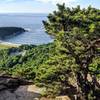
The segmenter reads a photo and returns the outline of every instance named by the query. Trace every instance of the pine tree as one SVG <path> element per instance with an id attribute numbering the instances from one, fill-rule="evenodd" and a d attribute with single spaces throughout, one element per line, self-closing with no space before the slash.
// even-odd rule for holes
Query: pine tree
<path id="1" fill-rule="evenodd" d="M 99 88 L 100 88 L 100 86 L 97 85 L 97 76 L 100 76 L 100 10 L 95 8 L 93 8 L 90 6 L 86 9 L 81 9 L 80 6 L 75 7 L 77 8 L 72 8 L 72 9 L 67 7 L 66 9 L 65 4 L 61 5 L 58 4 L 58 11 L 54 11 L 53 13 L 48 15 L 48 19 L 47 21 L 43 21 L 46 32 L 52 36 L 55 40 L 57 44 L 57 48 L 61 54 L 67 55 L 65 56 L 70 58 L 68 59 L 74 59 L 74 63 L 76 67 L 71 68 L 74 72 L 76 76 L 77 80 L 78 88 L 79 95 L 81 95 L 80 97 L 86 100 L 90 100 L 90 95 L 94 95 L 92 96 L 93 98 L 91 99 L 94 99 L 96 95 L 96 87 Z M 88 80 L 88 75 L 90 75 L 92 79 L 91 83 L 89 79 Z"/>

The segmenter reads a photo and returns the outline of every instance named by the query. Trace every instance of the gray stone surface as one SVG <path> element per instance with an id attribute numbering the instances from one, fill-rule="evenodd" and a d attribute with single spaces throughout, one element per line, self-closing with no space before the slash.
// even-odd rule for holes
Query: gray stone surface
<path id="1" fill-rule="evenodd" d="M 10 76 L 0 76 L 0 100 L 40 100 L 35 98 L 39 98 L 41 96 L 40 93 L 40 89 L 34 85 L 32 85 L 32 82 L 29 82 L 23 79 L 8 77 Z"/>

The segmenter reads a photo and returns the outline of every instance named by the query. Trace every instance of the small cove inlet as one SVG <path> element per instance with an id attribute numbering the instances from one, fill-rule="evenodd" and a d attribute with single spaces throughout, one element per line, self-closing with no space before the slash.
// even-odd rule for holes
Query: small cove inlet
<path id="1" fill-rule="evenodd" d="M 21 27 L 25 29 L 26 31 L 27 29 L 27 31 L 23 33 L 13 37 L 10 37 L 6 39 L 1 42 L 0 43 L 14 44 L 17 45 L 27 44 L 31 45 L 29 44 L 35 45 L 46 44 L 52 42 L 53 40 L 49 35 L 45 33 L 44 28 L 42 22 L 43 20 L 47 20 L 46 19 L 47 14 L 31 14 L 33 13 L 29 14 L 31 13 L 27 14 L 16 14 L 12 13 L 14 14 L 0 14 L 0 27 L 9 27 L 13 26 L 14 27 Z"/>

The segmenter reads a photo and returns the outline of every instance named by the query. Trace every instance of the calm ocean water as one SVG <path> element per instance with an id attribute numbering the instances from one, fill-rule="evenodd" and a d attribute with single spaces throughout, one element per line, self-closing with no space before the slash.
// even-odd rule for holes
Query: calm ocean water
<path id="1" fill-rule="evenodd" d="M 36 45 L 41 44 L 45 44 L 53 41 L 49 35 L 44 32 L 44 28 L 42 22 L 42 20 L 46 20 L 46 18 L 47 14 L 0 14 L 0 27 L 10 26 L 21 27 L 29 30 L 29 32 L 26 32 L 17 36 L 7 39 L 5 41 L 13 43 L 22 44 L 34 44 Z"/>

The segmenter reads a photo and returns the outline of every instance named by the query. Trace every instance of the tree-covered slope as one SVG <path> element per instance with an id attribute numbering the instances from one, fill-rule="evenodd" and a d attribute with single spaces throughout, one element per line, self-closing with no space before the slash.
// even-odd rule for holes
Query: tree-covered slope
<path id="1" fill-rule="evenodd" d="M 6 72 L 4 73 L 10 74 L 14 76 L 23 77 L 29 79 L 34 79 L 35 75 L 34 77 L 36 69 L 39 69 L 37 68 L 41 65 L 52 56 L 53 56 L 55 52 L 55 48 L 54 44 L 46 44 L 48 45 L 32 46 L 22 46 L 18 48 L 12 48 L 8 49 L 0 50 L 0 68 L 1 72 Z"/>

